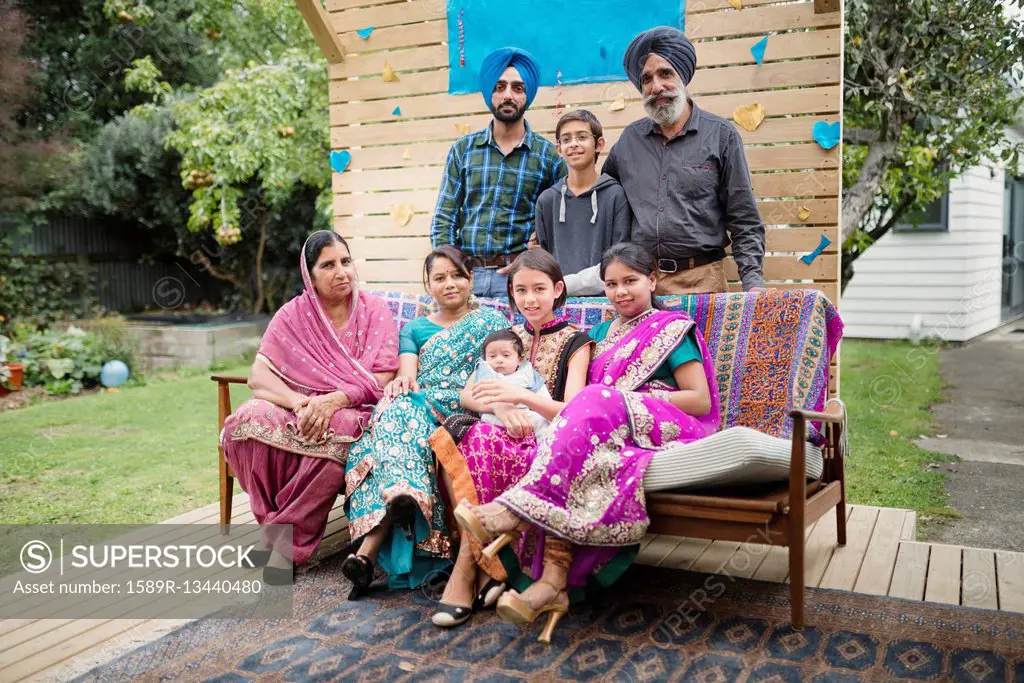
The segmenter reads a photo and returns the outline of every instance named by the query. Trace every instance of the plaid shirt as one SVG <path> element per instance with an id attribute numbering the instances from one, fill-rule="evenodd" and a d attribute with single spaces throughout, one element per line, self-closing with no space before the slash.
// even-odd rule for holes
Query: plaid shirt
<path id="1" fill-rule="evenodd" d="M 525 138 L 505 157 L 494 139 L 491 126 L 459 138 L 452 147 L 447 158 L 431 228 L 432 246 L 454 245 L 470 255 L 485 258 L 522 251 L 532 235 L 536 201 L 543 190 L 553 185 L 567 173 L 565 163 L 558 155 L 554 144 L 534 133 L 527 122 Z"/>

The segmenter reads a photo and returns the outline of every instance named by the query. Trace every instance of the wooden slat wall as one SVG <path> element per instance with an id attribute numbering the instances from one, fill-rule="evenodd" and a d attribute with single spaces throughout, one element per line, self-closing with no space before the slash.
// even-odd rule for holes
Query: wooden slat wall
<path id="1" fill-rule="evenodd" d="M 330 19 L 347 53 L 343 63 L 330 65 L 331 139 L 333 149 L 348 149 L 353 157 L 347 171 L 333 176 L 335 228 L 350 239 L 363 282 L 373 287 L 419 291 L 421 260 L 429 250 L 429 227 L 445 156 L 465 125 L 472 131 L 485 126 L 490 118 L 480 94 L 448 95 L 447 30 L 444 0 L 327 0 Z M 689 90 L 702 108 L 730 119 L 737 106 L 761 101 L 768 116 L 755 133 L 738 128 L 745 143 L 754 188 L 768 233 L 764 275 L 771 286 L 816 288 L 838 302 L 839 256 L 837 250 L 840 185 L 838 148 L 825 152 L 814 142 L 811 132 L 814 121 L 839 121 L 841 98 L 841 16 L 839 12 L 815 14 L 813 1 L 744 0 L 742 11 L 734 9 L 727 0 L 688 0 L 686 30 L 697 46 L 699 68 Z M 591 108 L 602 121 L 610 148 L 627 124 L 644 116 L 639 94 L 628 81 L 541 89 L 527 116 L 535 130 L 551 138 L 558 115 L 576 107 Z M 815 249 L 823 232 L 833 245 L 810 265 L 802 264 L 797 256 Z M 764 64 L 756 65 L 748 48 L 771 32 Z M 391 216 L 392 205 L 412 205 L 413 218 L 402 227 Z M 380 76 L 386 62 L 398 74 L 399 82 L 385 83 Z M 621 96 L 627 107 L 614 113 L 608 106 Z M 355 32 L 370 25 L 376 28 L 367 41 Z M 731 258 L 728 268 L 733 288 L 740 288 Z M 807 219 L 799 219 L 801 207 L 811 211 Z M 401 118 L 391 115 L 396 106 L 401 107 Z"/>

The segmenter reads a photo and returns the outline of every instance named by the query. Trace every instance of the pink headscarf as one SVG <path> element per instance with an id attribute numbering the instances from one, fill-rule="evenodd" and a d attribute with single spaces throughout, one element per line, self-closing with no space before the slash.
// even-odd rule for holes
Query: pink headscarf
<path id="1" fill-rule="evenodd" d="M 335 327 L 314 287 L 304 256 L 305 243 L 300 256 L 300 267 L 305 288 L 303 292 L 284 305 L 275 315 L 262 339 L 258 355 L 281 377 L 304 393 L 321 394 L 342 390 L 349 399 L 353 408 L 375 405 L 382 396 L 382 387 L 373 373 L 395 371 L 398 367 L 398 331 L 386 302 L 373 295 L 358 291 L 358 281 L 354 283 L 348 325 L 341 330 Z"/>

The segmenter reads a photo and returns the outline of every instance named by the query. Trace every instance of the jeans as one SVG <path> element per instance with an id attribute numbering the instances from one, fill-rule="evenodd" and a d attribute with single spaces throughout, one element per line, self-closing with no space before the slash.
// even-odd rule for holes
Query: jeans
<path id="1" fill-rule="evenodd" d="M 474 267 L 472 271 L 474 282 L 473 294 L 479 297 L 502 298 L 507 297 L 507 276 L 504 274 L 498 274 L 498 268 L 492 268 Z"/>

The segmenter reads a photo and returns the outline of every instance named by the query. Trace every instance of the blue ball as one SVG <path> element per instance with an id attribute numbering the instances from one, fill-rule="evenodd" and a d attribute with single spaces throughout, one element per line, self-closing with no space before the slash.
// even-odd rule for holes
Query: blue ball
<path id="1" fill-rule="evenodd" d="M 119 360 L 114 360 L 106 362 L 102 367 L 100 374 L 100 381 L 104 387 L 112 388 L 120 386 L 128 380 L 130 373 L 129 369 L 125 363 Z"/>

